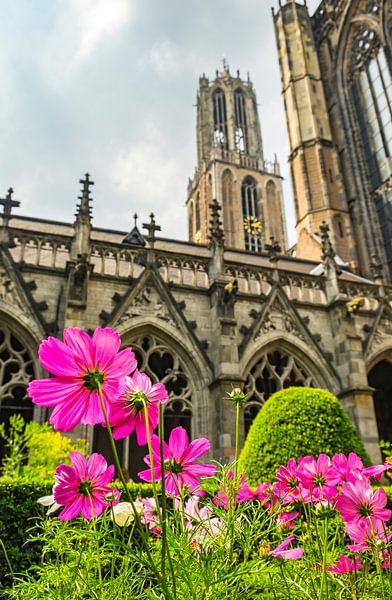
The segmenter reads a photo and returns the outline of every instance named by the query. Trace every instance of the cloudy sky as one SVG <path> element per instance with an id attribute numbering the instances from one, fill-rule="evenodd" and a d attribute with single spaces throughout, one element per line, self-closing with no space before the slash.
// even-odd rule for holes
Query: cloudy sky
<path id="1" fill-rule="evenodd" d="M 73 218 L 82 175 L 88 170 L 95 182 L 93 215 L 95 226 L 129 230 L 135 210 L 144 218 L 154 210 L 165 237 L 187 239 L 185 206 L 187 178 L 193 173 L 196 162 L 195 105 L 198 76 L 204 72 L 212 78 L 224 56 L 234 74 L 238 68 L 245 79 L 248 70 L 257 92 L 266 159 L 276 152 L 283 168 L 289 229 L 293 229 L 291 190 L 286 163 L 288 147 L 271 10 L 278 0 L 34 0 L 2 0 L 2 17 L 0 21 L 0 67 L 2 86 L 0 118 L 1 143 L 0 158 L 0 183 L 2 196 L 11 184 L 22 205 L 17 213 L 71 222 Z M 311 12 L 317 7 L 318 0 L 307 0 Z"/>

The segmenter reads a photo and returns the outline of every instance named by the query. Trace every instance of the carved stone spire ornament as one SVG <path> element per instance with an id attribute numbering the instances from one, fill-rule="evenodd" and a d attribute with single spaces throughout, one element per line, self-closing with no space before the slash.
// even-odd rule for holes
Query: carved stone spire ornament
<path id="1" fill-rule="evenodd" d="M 335 261 L 336 254 L 331 242 L 329 235 L 329 226 L 324 220 L 320 227 L 320 231 L 322 251 L 322 259 L 324 267 L 324 274 L 326 282 L 326 295 L 329 302 L 336 300 L 339 296 L 340 292 L 339 291 L 338 276 L 340 272 Z"/>
<path id="2" fill-rule="evenodd" d="M 221 208 L 219 204 L 215 198 L 209 206 L 211 210 L 211 214 L 209 230 L 209 234 L 210 246 L 216 245 L 217 246 L 223 246 L 224 242 L 224 233 L 222 223 L 220 218 L 220 214 Z"/>
<path id="3" fill-rule="evenodd" d="M 320 227 L 321 240 L 322 248 L 322 259 L 324 263 L 331 260 L 334 261 L 336 254 L 333 248 L 329 235 L 330 228 L 328 224 L 324 220 Z"/>
<path id="4" fill-rule="evenodd" d="M 94 185 L 94 182 L 90 180 L 90 176 L 87 172 L 84 179 L 79 180 L 79 182 L 82 186 L 81 194 L 83 194 L 77 198 L 80 200 L 80 204 L 77 206 L 77 210 L 75 215 L 77 219 L 86 220 L 91 222 L 91 208 L 90 203 L 91 199 L 90 194 L 90 186 Z"/>
<path id="5" fill-rule="evenodd" d="M 161 227 L 156 224 L 155 217 L 154 213 L 150 213 L 150 222 L 142 224 L 143 229 L 147 229 L 147 234 L 146 238 L 149 244 L 147 255 L 147 265 L 152 266 L 155 262 L 155 254 L 154 249 L 156 238 L 155 232 L 161 231 Z"/>
<path id="6" fill-rule="evenodd" d="M 13 191 L 12 187 L 10 187 L 5 198 L 0 200 L 0 205 L 4 206 L 2 216 L 3 220 L 1 232 L 0 237 L 0 242 L 9 242 L 8 226 L 10 218 L 11 218 L 12 208 L 20 206 L 20 201 L 14 200 L 12 198 Z"/>
<path id="7" fill-rule="evenodd" d="M 378 254 L 376 253 L 372 255 L 372 259 L 370 265 L 371 272 L 373 276 L 375 282 L 379 287 L 379 295 L 384 296 L 385 294 L 383 270 L 383 265 Z"/>

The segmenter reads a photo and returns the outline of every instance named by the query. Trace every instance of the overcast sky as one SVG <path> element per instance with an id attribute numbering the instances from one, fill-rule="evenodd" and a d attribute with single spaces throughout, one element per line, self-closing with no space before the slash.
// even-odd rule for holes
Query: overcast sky
<path id="1" fill-rule="evenodd" d="M 187 236 L 185 203 L 187 180 L 193 173 L 196 162 L 195 105 L 198 77 L 204 72 L 212 78 L 224 56 L 234 74 L 238 68 L 245 79 L 248 71 L 256 89 L 266 158 L 272 158 L 276 151 L 286 180 L 285 191 L 290 241 L 294 242 L 291 190 L 287 167 L 288 146 L 271 9 L 278 0 L 34 0 L 2 0 L 2 17 L 0 21 L 0 67 L 2 86 L 0 118 L 0 191 L 2 196 L 11 184 L 22 204 L 17 213 L 72 222 L 80 186 L 78 180 L 88 170 L 95 182 L 93 190 L 93 222 L 95 226 L 123 230 L 130 229 L 135 210 L 143 219 L 153 210 L 162 228 L 161 236 L 183 239 Z M 307 0 L 311 12 L 318 6 L 318 0 Z"/>

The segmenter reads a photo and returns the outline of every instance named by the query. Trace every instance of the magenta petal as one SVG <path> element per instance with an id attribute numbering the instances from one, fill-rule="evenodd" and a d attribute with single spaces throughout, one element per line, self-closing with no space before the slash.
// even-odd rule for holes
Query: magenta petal
<path id="1" fill-rule="evenodd" d="M 148 469 L 138 472 L 138 476 L 145 481 L 150 482 L 152 481 L 152 476 L 151 469 Z"/>
<path id="2" fill-rule="evenodd" d="M 83 500 L 83 496 L 79 495 L 76 496 L 74 501 L 70 503 L 67 507 L 65 507 L 59 515 L 58 519 L 65 521 L 70 520 L 78 516 L 82 509 Z"/>
<path id="3" fill-rule="evenodd" d="M 71 327 L 64 330 L 63 335 L 65 344 L 71 349 L 74 354 L 78 364 L 83 365 L 89 369 L 93 369 L 95 365 L 94 356 L 91 337 L 84 331 L 77 327 Z"/>
<path id="4" fill-rule="evenodd" d="M 89 477 L 96 477 L 109 469 L 107 462 L 102 455 L 97 453 L 93 453 L 90 457 L 87 462 L 87 473 Z M 112 467 L 111 471 L 115 468 Z"/>
<path id="5" fill-rule="evenodd" d="M 73 395 L 81 389 L 81 382 L 71 378 L 58 378 L 53 378 L 41 379 L 32 381 L 29 385 L 27 391 L 35 404 L 50 407 L 73 397 Z"/>
<path id="6" fill-rule="evenodd" d="M 108 369 L 108 376 L 114 378 L 124 377 L 126 375 L 133 372 L 137 367 L 137 362 L 134 354 L 131 348 L 126 348 L 118 353 L 115 357 Z"/>
<path id="7" fill-rule="evenodd" d="M 194 475 L 201 477 L 207 476 L 211 476 L 215 474 L 217 469 L 215 465 L 205 464 L 193 463 L 195 464 L 188 465 L 188 464 L 184 466 L 184 472 L 190 472 Z"/>
<path id="8" fill-rule="evenodd" d="M 71 459 L 72 466 L 74 469 L 81 477 L 85 477 L 87 469 L 88 462 L 87 462 L 85 457 L 80 452 L 76 451 L 71 451 L 69 454 L 70 461 Z"/>
<path id="9" fill-rule="evenodd" d="M 44 369 L 53 374 L 58 376 L 79 377 L 83 374 L 83 370 L 79 364 L 75 361 L 75 357 L 71 349 L 62 342 L 51 336 L 48 339 L 43 341 L 40 346 L 38 352 L 41 363 Z"/>
<path id="10" fill-rule="evenodd" d="M 95 365 L 98 366 L 101 371 L 105 371 L 112 364 L 113 360 L 119 349 L 121 341 L 119 334 L 110 328 L 103 328 L 99 327 L 93 332 L 92 343 L 94 351 Z"/>
<path id="11" fill-rule="evenodd" d="M 192 441 L 183 453 L 182 458 L 184 462 L 190 462 L 196 460 L 210 450 L 211 445 L 209 440 L 205 438 L 199 438 L 193 441 Z"/>
<path id="12" fill-rule="evenodd" d="M 173 429 L 170 434 L 169 441 L 169 448 L 170 452 L 174 458 L 178 461 L 182 461 L 182 456 L 188 445 L 188 436 L 186 430 L 181 426 Z"/>
<path id="13" fill-rule="evenodd" d="M 118 425 L 114 425 L 113 428 L 113 436 L 115 440 L 121 439 L 125 438 L 131 434 L 134 428 L 135 423 L 134 420 L 129 419 L 128 421 L 124 421 L 124 422 Z"/>

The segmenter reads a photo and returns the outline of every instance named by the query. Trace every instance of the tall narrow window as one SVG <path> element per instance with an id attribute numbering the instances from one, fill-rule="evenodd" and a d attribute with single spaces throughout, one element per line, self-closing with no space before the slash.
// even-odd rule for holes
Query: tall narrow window
<path id="1" fill-rule="evenodd" d="M 195 225 L 196 233 L 200 231 L 200 225 L 201 221 L 200 216 L 200 195 L 198 191 L 196 198 L 195 217 Z"/>
<path id="2" fill-rule="evenodd" d="M 261 226 L 258 202 L 258 198 L 256 182 L 252 177 L 248 176 L 243 180 L 241 187 L 242 210 L 243 214 L 245 249 L 251 252 L 260 252 L 262 248 L 261 239 Z"/>
<path id="3" fill-rule="evenodd" d="M 236 149 L 240 152 L 248 153 L 247 127 L 246 111 L 245 102 L 245 98 L 243 93 L 241 89 L 237 89 L 234 93 L 235 122 L 235 139 Z"/>
<path id="4" fill-rule="evenodd" d="M 228 246 L 234 246 L 234 224 L 233 201 L 233 176 L 230 170 L 226 169 L 222 176 L 222 196 L 223 216 L 225 236 L 226 242 Z"/>
<path id="5" fill-rule="evenodd" d="M 188 221 L 188 229 L 189 239 L 190 241 L 193 240 L 193 231 L 194 211 L 194 205 L 192 201 L 189 206 Z"/>
<path id="6" fill-rule="evenodd" d="M 228 149 L 228 134 L 227 117 L 226 100 L 224 92 L 219 88 L 214 91 L 212 98 L 213 106 L 214 132 L 214 143 L 226 150 Z"/>

